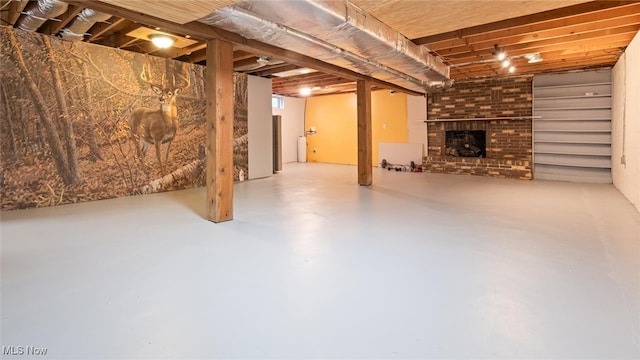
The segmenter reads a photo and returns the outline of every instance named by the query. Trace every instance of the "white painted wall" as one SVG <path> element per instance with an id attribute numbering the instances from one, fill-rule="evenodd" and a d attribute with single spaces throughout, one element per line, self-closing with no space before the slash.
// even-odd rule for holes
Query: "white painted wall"
<path id="1" fill-rule="evenodd" d="M 249 141 L 248 145 L 249 179 L 267 177 L 273 175 L 273 147 L 271 93 L 272 89 L 272 83 L 270 79 L 252 76 L 248 76 L 248 131 Z"/>
<path id="2" fill-rule="evenodd" d="M 305 131 L 304 126 L 305 110 L 306 98 L 284 97 L 284 109 L 273 109 L 273 114 L 282 116 L 282 163 L 296 162 L 298 161 L 297 157 L 298 137 L 303 136 Z"/>
<path id="3" fill-rule="evenodd" d="M 425 120 L 427 119 L 427 106 L 426 97 L 422 96 L 415 96 L 407 95 L 407 125 L 409 133 L 408 138 L 409 143 L 423 144 L 422 155 L 423 157 L 425 154 L 425 150 L 427 147 L 427 132 Z"/>
<path id="4" fill-rule="evenodd" d="M 640 211 L 640 33 L 638 33 L 628 47 L 613 69 L 613 103 L 612 126 L 612 171 L 613 183 L 630 202 Z M 622 160 L 624 156 L 624 165 Z"/>

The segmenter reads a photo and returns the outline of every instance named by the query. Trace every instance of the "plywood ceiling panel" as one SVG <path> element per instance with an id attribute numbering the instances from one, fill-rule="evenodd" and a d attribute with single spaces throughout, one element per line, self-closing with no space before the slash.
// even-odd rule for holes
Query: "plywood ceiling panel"
<path id="1" fill-rule="evenodd" d="M 197 20 L 209 14 L 217 9 L 238 3 L 241 0 L 152 0 L 142 1 L 120 0 L 102 0 L 102 2 L 121 7 L 130 10 L 160 18 L 181 24 Z"/>
<path id="2" fill-rule="evenodd" d="M 512 18 L 555 9 L 582 3 L 589 2 L 589 0 L 526 0 L 434 0 L 349 0 L 354 4 L 400 32 L 408 38 L 413 39 Z"/>

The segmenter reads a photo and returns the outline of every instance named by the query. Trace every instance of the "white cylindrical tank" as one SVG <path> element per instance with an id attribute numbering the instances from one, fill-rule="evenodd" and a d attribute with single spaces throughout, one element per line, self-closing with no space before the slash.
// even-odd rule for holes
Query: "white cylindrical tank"
<path id="1" fill-rule="evenodd" d="M 298 162 L 306 162 L 307 160 L 307 146 L 306 137 L 301 135 L 298 139 L 298 155 L 297 153 Z"/>

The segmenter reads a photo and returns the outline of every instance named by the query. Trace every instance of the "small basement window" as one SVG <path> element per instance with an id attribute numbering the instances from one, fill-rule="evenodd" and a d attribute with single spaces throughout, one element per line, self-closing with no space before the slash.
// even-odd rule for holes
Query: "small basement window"
<path id="1" fill-rule="evenodd" d="M 284 109 L 284 98 L 281 96 L 272 96 L 272 108 L 283 109 Z"/>

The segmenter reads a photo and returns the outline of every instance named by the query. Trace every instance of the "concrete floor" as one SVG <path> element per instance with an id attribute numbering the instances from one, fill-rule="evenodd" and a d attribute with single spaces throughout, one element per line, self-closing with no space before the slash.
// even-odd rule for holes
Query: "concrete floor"
<path id="1" fill-rule="evenodd" d="M 355 166 L 287 163 L 282 174 L 235 185 L 235 221 L 215 225 L 203 220 L 205 191 L 200 189 L 1 214 L 2 255 L 1 345 L 47 347 L 47 359 L 268 358 L 640 358 L 640 215 L 612 185 L 494 179 L 478 177 L 403 173 L 374 169 L 374 187 L 358 187 Z M 29 357 L 4 355 L 8 359 Z"/>

